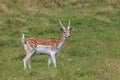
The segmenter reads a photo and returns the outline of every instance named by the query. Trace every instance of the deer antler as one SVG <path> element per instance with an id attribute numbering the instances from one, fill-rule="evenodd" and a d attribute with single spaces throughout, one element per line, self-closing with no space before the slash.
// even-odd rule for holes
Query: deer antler
<path id="1" fill-rule="evenodd" d="M 69 19 L 68 28 L 69 30 L 70 28 L 70 21 Z"/>
<path id="2" fill-rule="evenodd" d="M 62 28 L 65 29 L 65 28 L 60 20 L 59 21 L 59 22 Z"/>

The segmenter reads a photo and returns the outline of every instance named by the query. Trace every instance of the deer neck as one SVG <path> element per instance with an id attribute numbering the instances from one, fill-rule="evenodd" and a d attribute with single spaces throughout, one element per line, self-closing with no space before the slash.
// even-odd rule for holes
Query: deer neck
<path id="1" fill-rule="evenodd" d="M 66 39 L 66 36 L 65 38 L 64 33 L 61 38 L 61 43 L 64 43 Z"/>
<path id="2" fill-rule="evenodd" d="M 65 34 L 63 34 L 60 40 L 60 43 L 58 49 L 61 49 L 63 45 L 66 40 L 66 37 L 63 35 Z"/>

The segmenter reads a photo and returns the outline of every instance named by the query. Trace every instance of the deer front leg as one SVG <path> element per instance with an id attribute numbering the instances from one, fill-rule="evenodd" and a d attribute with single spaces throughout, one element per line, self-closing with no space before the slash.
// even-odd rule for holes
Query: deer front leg
<path id="1" fill-rule="evenodd" d="M 51 63 L 51 56 L 49 56 L 48 63 L 48 69 Z"/>
<path id="2" fill-rule="evenodd" d="M 51 58 L 54 64 L 54 67 L 57 68 L 55 55 L 57 53 L 55 51 L 51 51 Z"/>

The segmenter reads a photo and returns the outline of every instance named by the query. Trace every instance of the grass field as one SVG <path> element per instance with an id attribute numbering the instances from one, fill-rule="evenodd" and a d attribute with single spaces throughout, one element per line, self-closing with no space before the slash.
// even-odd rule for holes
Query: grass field
<path id="1" fill-rule="evenodd" d="M 120 80 L 120 0 L 0 0 L 0 80 Z M 59 39 L 62 33 L 60 33 L 58 20 L 61 20 L 66 27 L 70 19 L 71 23 L 71 27 L 73 27 L 72 36 L 68 39 L 63 47 L 61 52 L 57 56 L 57 67 L 59 68 L 55 69 L 52 63 L 49 69 L 47 65 L 48 57 L 47 55 L 34 55 L 31 62 L 32 69 L 24 71 L 23 66 L 23 59 L 26 54 L 23 47 L 21 43 L 21 33 L 24 33 L 26 38 L 33 37 L 48 39 Z"/>

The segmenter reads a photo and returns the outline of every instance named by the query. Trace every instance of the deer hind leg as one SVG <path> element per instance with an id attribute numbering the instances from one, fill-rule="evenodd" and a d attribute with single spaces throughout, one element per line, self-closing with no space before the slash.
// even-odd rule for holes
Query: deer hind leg
<path id="1" fill-rule="evenodd" d="M 28 57 L 28 68 L 31 69 L 30 61 L 32 57 L 35 52 L 34 50 L 32 51 L 31 52 L 31 53 Z"/>
<path id="2" fill-rule="evenodd" d="M 28 57 L 28 53 L 25 58 L 23 60 L 24 66 L 24 70 L 26 70 L 27 66 Z"/>
<path id="3" fill-rule="evenodd" d="M 28 56 L 29 54 L 29 47 L 25 44 L 23 44 L 25 50 L 27 54 L 23 60 L 24 68 L 25 71 L 27 67 Z"/>
<path id="4" fill-rule="evenodd" d="M 27 54 L 26 56 L 23 60 L 24 66 L 24 70 L 26 70 L 28 64 L 29 69 L 30 68 L 31 68 L 30 64 L 30 60 L 33 54 L 33 50 L 28 49 L 26 50 Z"/>

